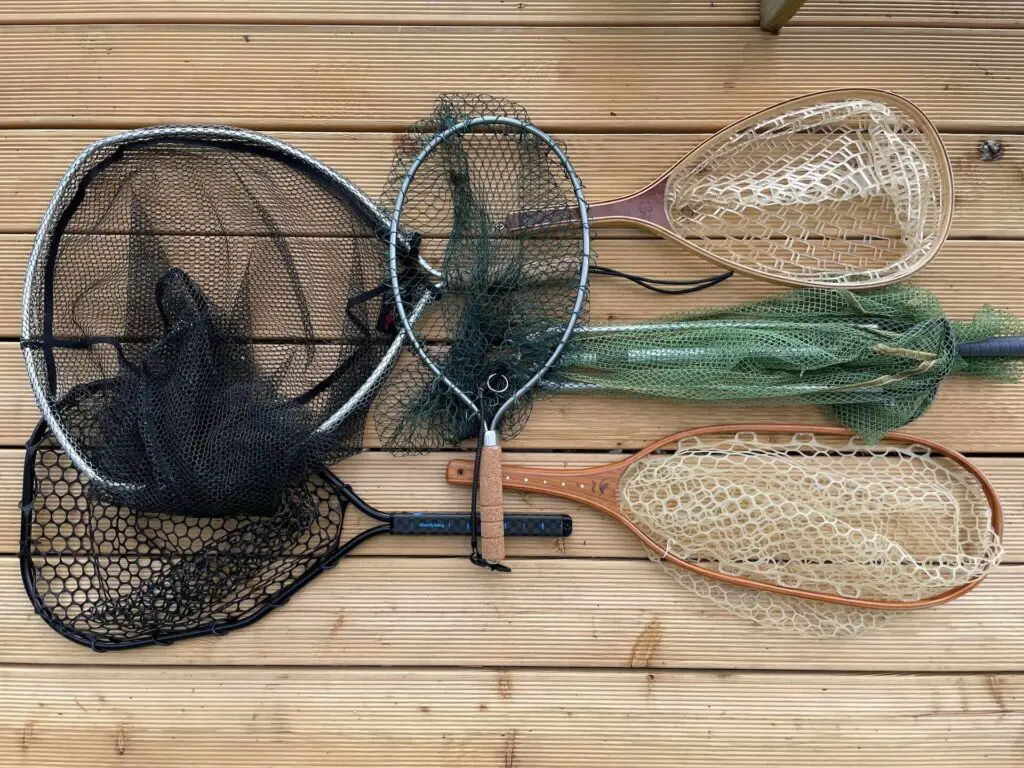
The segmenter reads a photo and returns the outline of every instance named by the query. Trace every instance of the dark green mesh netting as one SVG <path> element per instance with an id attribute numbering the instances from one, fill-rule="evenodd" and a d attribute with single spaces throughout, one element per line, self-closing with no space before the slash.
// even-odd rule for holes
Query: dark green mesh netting
<path id="1" fill-rule="evenodd" d="M 576 306 L 584 255 L 580 235 L 579 204 L 570 179 L 559 158 L 543 139 L 517 126 L 487 124 L 464 126 L 470 118 L 494 117 L 529 122 L 525 109 L 512 101 L 476 94 L 445 94 L 438 98 L 432 114 L 411 127 L 398 143 L 392 168 L 381 197 L 381 206 L 391 211 L 401 199 L 401 226 L 422 235 L 418 256 L 437 274 L 410 281 L 401 299 L 406 313 L 411 313 L 425 290 L 436 292 L 430 307 L 413 326 L 437 370 L 478 404 L 479 414 L 421 360 L 410 356 L 388 377 L 378 402 L 388 418 L 377 422 L 384 447 L 401 452 L 434 450 L 477 435 L 480 417 L 489 422 L 511 395 L 529 382 L 551 356 Z M 501 420 L 502 438 L 511 438 L 524 426 L 532 406 L 533 390 L 517 398 Z M 510 227 L 506 222 L 515 214 L 540 211 L 553 220 L 545 228 Z"/>
<path id="2" fill-rule="evenodd" d="M 965 358 L 958 354 L 958 344 L 1024 332 L 1024 322 L 1009 314 L 985 305 L 969 322 L 947 319 L 937 298 L 927 289 L 901 285 L 870 292 L 854 293 L 841 290 L 800 289 L 755 302 L 687 313 L 632 326 L 578 330 L 552 379 L 555 387 L 628 393 L 683 400 L 807 403 L 821 405 L 833 419 L 871 441 L 914 420 L 930 407 L 941 381 L 955 373 L 1002 381 L 1017 381 L 1022 362 L 1008 357 Z"/>

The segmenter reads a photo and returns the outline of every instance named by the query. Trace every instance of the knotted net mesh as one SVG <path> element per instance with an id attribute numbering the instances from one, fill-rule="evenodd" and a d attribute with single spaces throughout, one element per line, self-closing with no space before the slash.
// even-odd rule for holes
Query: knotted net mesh
<path id="1" fill-rule="evenodd" d="M 722 573 L 764 583 L 851 598 L 906 602 L 930 598 L 981 578 L 998 563 L 1002 551 L 991 508 L 979 478 L 961 466 L 921 445 L 894 440 L 871 447 L 856 439 L 743 432 L 685 438 L 671 455 L 650 455 L 630 466 L 619 484 L 620 511 L 662 548 L 649 554 L 653 560 L 662 561 L 668 553 Z M 785 631 L 821 636 L 851 635 L 883 622 L 893 613 L 826 603 L 740 587 L 701 576 L 664 562 L 665 569 L 683 586 L 742 617 Z"/>
<path id="2" fill-rule="evenodd" d="M 440 97 L 431 116 L 412 126 L 400 142 L 382 198 L 384 207 L 394 208 L 402 197 L 400 225 L 422 235 L 420 254 L 427 267 L 401 298 L 409 314 L 424 291 L 433 291 L 437 297 L 413 329 L 437 371 L 411 355 L 389 378 L 379 400 L 390 417 L 378 427 L 384 444 L 392 450 L 431 450 L 477 436 L 481 420 L 488 421 L 507 400 L 537 374 L 555 350 L 560 336 L 576 308 L 584 257 L 579 228 L 579 204 L 563 162 L 543 139 L 520 126 L 488 122 L 466 125 L 473 118 L 503 117 L 529 123 L 525 109 L 512 102 L 484 96 L 453 94 Z M 500 428 L 503 438 L 511 437 L 521 429 L 531 411 L 531 393 L 524 393 L 505 413 Z M 543 231 L 509 226 L 508 218 L 523 211 L 550 211 L 556 222 Z M 479 414 L 438 377 L 438 370 L 477 405 Z"/>
<path id="3" fill-rule="evenodd" d="M 385 298 L 386 247 L 378 236 L 385 217 L 353 184 L 292 147 L 259 135 L 227 128 L 175 126 L 122 134 L 94 145 L 72 166 L 48 210 L 28 273 L 22 343 L 31 379 L 49 428 L 37 433 L 28 456 L 22 542 L 23 572 L 28 593 L 49 622 L 72 638 L 102 647 L 148 642 L 235 625 L 261 613 L 319 563 L 337 540 L 343 508 L 318 470 L 361 449 L 366 414 L 394 338 Z"/>
<path id="4" fill-rule="evenodd" d="M 963 358 L 957 345 L 1001 335 L 1024 333 L 1024 324 L 1014 316 L 985 305 L 969 322 L 947 319 L 937 298 L 927 289 L 904 285 L 857 293 L 834 289 L 799 289 L 749 303 L 690 312 L 630 326 L 580 329 L 575 333 L 550 380 L 570 390 L 614 392 L 693 401 L 808 403 L 823 406 L 830 417 L 871 442 L 919 417 L 931 404 L 943 379 L 958 373 L 998 381 L 1018 381 L 1023 361 L 1011 357 Z"/>
<path id="5" fill-rule="evenodd" d="M 814 280 L 816 284 L 853 285 L 892 280 L 916 270 L 930 259 L 945 237 L 952 197 L 942 145 L 931 126 L 923 123 L 896 99 L 864 97 L 835 98 L 825 94 L 826 101 L 804 100 L 795 105 L 784 105 L 717 137 L 681 164 L 667 179 L 665 209 L 669 224 L 680 237 L 690 239 L 704 251 L 745 272 L 788 281 Z"/>

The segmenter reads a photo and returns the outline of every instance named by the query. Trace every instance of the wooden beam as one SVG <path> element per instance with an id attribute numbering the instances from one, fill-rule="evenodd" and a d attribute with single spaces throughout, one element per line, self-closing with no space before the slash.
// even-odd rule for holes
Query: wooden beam
<path id="1" fill-rule="evenodd" d="M 938 748 L 946 761 L 1003 768 L 1024 761 L 1024 746 L 1016 736 L 1024 725 L 1024 678 L 1012 675 L 898 676 L 659 672 L 595 672 L 528 670 L 387 670 L 220 669 L 168 670 L 122 668 L 115 675 L 101 668 L 59 669 L 17 666 L 0 670 L 0 761 L 11 768 L 57 764 L 68 759 L 95 768 L 110 766 L 232 765 L 260 768 L 287 765 L 403 768 L 560 765 L 599 768 L 640 763 L 651 768 L 692 768 L 713 763 L 724 768 L 760 763 L 791 766 L 853 765 L 933 768 Z"/>
<path id="2" fill-rule="evenodd" d="M 405 24 L 585 26 L 757 26 L 760 8 L 758 0 L 531 0 L 522 3 L 509 0 L 270 0 L 153 0 L 7 0 L 0 8 L 0 24 L 56 24 L 192 23 L 261 25 L 270 24 Z M 886 26 L 899 27 L 1024 28 L 1024 14 L 1019 0 L 886 0 L 810 0 L 787 26 Z"/>
<path id="3" fill-rule="evenodd" d="M 628 399 L 628 408 L 621 397 L 590 394 L 561 394 L 538 399 L 526 428 L 507 448 L 597 450 L 637 449 L 668 433 L 703 425 L 780 421 L 802 424 L 829 424 L 814 406 L 779 406 L 767 403 L 748 405 L 690 403 L 647 399 Z M 912 432 L 940 441 L 961 452 L 1024 452 L 1024 410 L 1019 406 L 1024 392 L 1019 385 L 975 380 L 955 375 L 942 385 L 934 406 L 912 426 Z M 28 385 L 21 352 L 16 342 L 1 342 L 0 353 L 0 447 L 22 446 L 36 423 L 39 414 Z M 371 449 L 380 446 L 371 418 L 363 443 Z"/>
<path id="4" fill-rule="evenodd" d="M 428 112 L 438 89 L 500 93 L 526 103 L 535 121 L 553 131 L 710 131 L 777 101 L 820 88 L 848 86 L 855 73 L 858 85 L 890 88 L 917 102 L 942 128 L 952 130 L 1017 130 L 1024 119 L 1024 36 L 1007 30 L 795 29 L 775 38 L 752 28 L 616 28 L 269 26 L 252 29 L 236 25 L 137 25 L 57 26 L 35 25 L 0 27 L 0 86 L 0 125 L 7 127 L 112 127 L 164 122 L 227 122 L 256 128 L 353 129 L 402 129 Z"/>
<path id="5" fill-rule="evenodd" d="M 846 25 L 869 26 L 1024 29 L 1024 6 L 1020 0 L 896 0 L 811 0 L 792 23 L 799 25 Z"/>
<path id="6" fill-rule="evenodd" d="M 956 199 L 952 238 L 1024 238 L 1024 219 L 1018 215 L 1024 204 L 1024 136 L 1017 134 L 944 134 L 943 139 L 954 170 Z M 0 233 L 34 233 L 55 188 L 68 165 L 91 142 L 115 130 L 103 127 L 89 130 L 0 130 Z M 652 182 L 704 139 L 708 134 L 566 134 L 558 136 L 565 142 L 580 177 L 585 181 L 587 196 L 592 202 L 628 194 Z M 379 132 L 335 133 L 314 132 L 278 132 L 274 135 L 296 145 L 346 175 L 371 196 L 378 195 L 388 174 L 398 134 Z M 1000 138 L 1006 154 L 997 162 L 980 161 L 977 148 L 985 138 Z M 7 258 L 0 255 L 0 269 Z M 640 237 L 634 229 L 629 235 Z"/>
<path id="7" fill-rule="evenodd" d="M 398 456 L 376 451 L 359 454 L 336 466 L 335 471 L 371 504 L 387 511 L 461 512 L 468 509 L 469 495 L 465 489 L 447 485 L 444 472 L 449 459 L 468 457 L 466 452 L 445 451 L 413 456 Z M 507 513 L 570 514 L 573 518 L 574 534 L 567 539 L 508 538 L 510 557 L 596 557 L 645 559 L 646 555 L 637 540 L 616 522 L 597 511 L 566 500 L 509 491 L 503 498 Z M 1003 504 L 1005 522 L 1004 537 L 1006 563 L 1024 563 L 1024 457 L 990 458 L 984 457 L 974 460 L 990 478 Z M 22 485 L 23 450 L 3 448 L 0 452 L 0 554 L 17 554 L 20 527 L 19 508 Z M 460 556 L 467 550 L 464 538 L 439 537 L 377 537 L 357 549 L 352 555 Z M 542 467 L 585 467 L 618 459 L 618 454 L 599 453 L 509 452 L 509 460 Z M 368 518 L 353 510 L 346 516 L 343 540 L 371 524 Z"/>
<path id="8" fill-rule="evenodd" d="M 215 4 L 202 0 L 54 0 L 7 0 L 0 9 L 0 24 L 45 23 L 129 23 L 133 22 L 283 24 L 450 24 L 455 25 L 478 24 L 568 26 L 748 25 L 755 25 L 757 16 L 757 0 L 631 0 L 530 0 L 526 3 L 507 0 L 321 0 L 221 0 Z"/>
<path id="9" fill-rule="evenodd" d="M 855 638 L 826 640 L 786 634 L 753 625 L 682 589 L 655 564 L 646 560 L 512 559 L 512 574 L 496 575 L 471 564 L 467 558 L 380 557 L 351 557 L 298 592 L 286 605 L 250 627 L 222 637 L 209 637 L 131 651 L 97 654 L 60 637 L 35 615 L 23 589 L 15 558 L 0 559 L 0 663 L 115 665 L 261 665 L 614 667 L 910 671 L 1024 671 L 1024 566 L 1002 566 L 970 594 L 942 606 L 902 614 L 887 625 Z"/>

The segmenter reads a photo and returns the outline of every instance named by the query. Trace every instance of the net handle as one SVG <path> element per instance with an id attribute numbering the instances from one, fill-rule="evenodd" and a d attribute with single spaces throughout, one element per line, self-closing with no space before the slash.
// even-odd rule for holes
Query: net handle
<path id="1" fill-rule="evenodd" d="M 481 448 L 479 495 L 480 533 L 480 553 L 487 562 L 497 563 L 505 559 L 504 522 L 502 499 L 503 480 L 502 475 L 502 450 L 493 437 L 493 444 L 486 444 Z"/>
<path id="2" fill-rule="evenodd" d="M 794 436 L 808 434 L 858 440 L 854 432 L 843 428 L 777 423 L 717 425 L 678 432 L 655 441 L 628 458 L 609 464 L 586 468 L 566 469 L 503 465 L 502 482 L 505 488 L 565 498 L 606 513 L 624 525 L 651 551 L 661 553 L 663 561 L 701 576 L 734 585 L 793 597 L 872 610 L 911 610 L 938 605 L 960 597 L 975 588 L 985 576 L 933 596 L 913 601 L 891 601 L 844 597 L 762 582 L 719 572 L 665 551 L 664 543 L 655 541 L 624 515 L 619 508 L 619 482 L 628 468 L 650 454 L 686 439 L 712 434 L 751 432 L 761 434 Z M 1000 538 L 1003 532 L 1003 512 L 998 496 L 990 481 L 978 467 L 965 456 L 933 440 L 899 432 L 891 432 L 884 439 L 908 445 L 920 445 L 960 466 L 977 480 L 982 489 L 991 512 L 991 526 Z M 468 485 L 473 481 L 473 463 L 460 460 L 449 461 L 446 477 L 449 484 Z"/>

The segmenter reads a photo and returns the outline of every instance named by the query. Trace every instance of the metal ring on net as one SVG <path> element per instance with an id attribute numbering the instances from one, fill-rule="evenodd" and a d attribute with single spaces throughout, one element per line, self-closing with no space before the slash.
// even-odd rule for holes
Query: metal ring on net
<path id="1" fill-rule="evenodd" d="M 146 474 L 110 455 L 110 450 L 83 437 L 94 425 L 74 421 L 55 406 L 75 388 L 110 379 L 106 392 L 124 390 L 121 380 L 155 370 L 188 386 L 202 382 L 202 370 L 182 370 L 188 350 L 159 347 L 160 356 L 144 356 L 168 336 L 194 334 L 186 340 L 224 354 L 224 367 L 240 381 L 258 370 L 272 370 L 282 397 L 313 413 L 295 432 L 311 441 L 339 427 L 365 403 L 401 348 L 392 329 L 376 328 L 384 303 L 380 294 L 370 295 L 382 282 L 382 245 L 376 237 L 387 216 L 351 182 L 298 149 L 267 136 L 234 128 L 184 125 L 148 128 L 107 137 L 88 147 L 67 170 L 45 214 L 34 243 L 25 282 L 22 312 L 22 345 L 33 393 L 46 420 L 73 462 L 97 485 L 128 498 L 152 485 L 173 483 L 172 472 Z M 148 400 L 106 430 L 111 433 L 162 406 Z M 161 464 L 154 441 L 139 440 L 144 463 Z M 241 348 L 251 359 L 234 360 L 229 353 Z M 154 399 L 165 392 L 150 388 L 143 395 Z M 399 239 L 399 251 L 410 254 L 409 243 Z"/>

